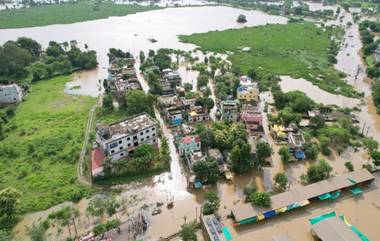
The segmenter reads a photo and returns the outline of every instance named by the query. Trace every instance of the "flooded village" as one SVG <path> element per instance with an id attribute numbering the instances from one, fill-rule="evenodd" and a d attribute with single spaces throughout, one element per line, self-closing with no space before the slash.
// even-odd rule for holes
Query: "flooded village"
<path id="1" fill-rule="evenodd" d="M 360 15 L 360 8 L 344 8 L 340 5 L 292 1 L 295 7 L 306 3 L 311 12 L 330 10 L 334 13 L 323 20 L 309 14 L 301 17 L 301 22 L 291 23 L 292 15 L 279 15 L 262 11 L 261 6 L 273 2 L 261 2 L 253 7 L 231 5 L 228 0 L 220 2 L 186 1 L 159 3 L 162 8 L 128 15 L 75 23 L 19 28 L 0 29 L 0 44 L 23 37 L 32 38 L 41 44 L 42 49 L 50 48 L 52 40 L 61 43 L 75 41 L 87 51 L 95 50 L 99 67 L 74 71 L 59 93 L 75 98 L 89 98 L 79 142 L 80 155 L 75 156 L 75 183 L 88 188 L 86 195 L 41 209 L 35 208 L 36 202 L 30 201 L 29 211 L 20 213 L 9 240 L 34 240 L 30 230 L 37 225 L 46 224 L 42 240 L 243 240 L 284 240 L 301 241 L 378 240 L 378 221 L 380 217 L 380 181 L 379 166 L 380 119 L 372 94 L 374 78 L 367 77 L 368 64 L 363 60 L 361 31 L 359 25 L 366 17 Z M 339 39 L 334 63 L 328 66 L 338 71 L 343 83 L 332 91 L 319 83 L 329 77 L 313 75 L 313 66 L 306 66 L 316 83 L 299 73 L 292 75 L 282 70 L 273 74 L 265 71 L 265 65 L 253 65 L 244 55 L 266 55 L 264 50 L 241 45 L 232 50 L 224 51 L 224 46 L 211 47 L 187 40 L 186 36 L 196 36 L 204 34 L 206 39 L 213 39 L 206 34 L 222 34 L 226 31 L 242 31 L 269 26 L 303 25 L 315 34 L 309 39 L 316 39 L 328 32 L 329 40 Z M 18 103 L 14 119 L 38 88 L 33 80 L 28 90 L 21 84 L 0 84 L 0 102 L 8 104 Z M 4 141 L 12 126 L 12 118 L 5 124 Z M 298 55 L 312 65 L 314 59 L 305 57 L 301 50 Z M 254 41 L 250 33 L 243 32 L 243 40 Z M 245 24 L 235 21 L 240 14 L 246 17 Z M 251 68 L 237 68 L 245 60 Z M 4 180 L 0 178 L 0 189 L 6 188 Z M 68 209 L 73 210 L 67 219 L 63 218 Z M 0 149 L 8 157 L 9 148 Z M 71 105 L 66 98 L 61 106 Z M 70 142 L 62 142 L 64 146 L 75 145 Z M 62 108 L 55 102 L 55 109 Z M 286 6 L 286 1 L 278 4 Z"/>

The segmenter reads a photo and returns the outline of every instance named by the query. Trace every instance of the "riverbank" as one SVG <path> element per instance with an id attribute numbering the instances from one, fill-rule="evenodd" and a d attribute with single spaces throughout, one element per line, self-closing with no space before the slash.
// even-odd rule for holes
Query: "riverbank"
<path id="1" fill-rule="evenodd" d="M 66 3 L 46 5 L 38 6 L 34 6 L 27 8 L 6 10 L 0 11 L 0 29 L 33 27 L 50 25 L 55 24 L 67 24 L 86 21 L 106 18 L 112 16 L 123 16 L 140 12 L 161 9 L 161 7 L 155 6 L 127 5 L 118 4 L 108 1 L 101 2 L 100 4 L 86 0 L 82 1 L 79 1 L 75 3 Z"/>
<path id="2" fill-rule="evenodd" d="M 68 200 L 78 200 L 90 193 L 91 189 L 83 187 L 76 182 L 76 171 L 77 163 L 89 110 L 96 100 L 90 97 L 65 94 L 63 90 L 65 83 L 71 80 L 72 75 L 68 75 L 41 81 L 32 85 L 30 93 L 26 96 L 26 100 L 19 105 L 13 118 L 4 127 L 4 138 L 0 143 L 1 154 L 0 159 L 0 189 L 12 186 L 22 193 L 18 211 L 23 213 L 45 209 Z"/>
<path id="3" fill-rule="evenodd" d="M 217 31 L 187 36 L 179 36 L 182 41 L 200 46 L 202 50 L 223 53 L 229 52 L 228 59 L 232 62 L 233 66 L 239 67 L 243 72 L 247 72 L 252 66 L 259 68 L 276 75 L 289 75 L 296 78 L 303 78 L 318 86 L 318 87 L 331 93 L 340 94 L 349 97 L 357 97 L 358 93 L 342 79 L 343 75 L 332 66 L 328 61 L 328 48 L 330 43 L 329 38 L 334 30 L 330 30 L 318 28 L 315 24 L 307 22 L 282 25 L 269 25 L 235 30 Z"/>

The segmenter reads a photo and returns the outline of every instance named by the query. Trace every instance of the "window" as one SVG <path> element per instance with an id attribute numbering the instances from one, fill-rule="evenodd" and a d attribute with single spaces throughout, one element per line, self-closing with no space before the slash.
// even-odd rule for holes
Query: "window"
<path id="1" fill-rule="evenodd" d="M 130 141 L 130 137 L 127 137 L 127 141 Z"/>
<path id="2" fill-rule="evenodd" d="M 140 135 L 143 135 L 143 132 L 140 132 Z"/>
<path id="3" fill-rule="evenodd" d="M 119 140 L 119 144 L 122 144 L 122 140 Z"/>
<path id="4" fill-rule="evenodd" d="M 149 129 L 148 130 L 147 128 L 146 133 L 149 133 Z"/>
<path id="5" fill-rule="evenodd" d="M 156 142 L 156 139 L 153 139 L 153 142 Z"/>
<path id="6" fill-rule="evenodd" d="M 131 145 L 131 143 L 128 143 L 128 147 L 132 146 Z"/>
<path id="7" fill-rule="evenodd" d="M 124 148 L 121 146 L 118 148 L 121 150 Z"/>
<path id="8" fill-rule="evenodd" d="M 121 153 L 120 156 L 124 156 L 124 153 Z"/>
<path id="9" fill-rule="evenodd" d="M 111 154 L 112 154 L 116 151 L 113 150 L 111 150 Z"/>
<path id="10" fill-rule="evenodd" d="M 153 127 L 152 130 L 153 132 L 155 129 L 155 127 Z"/>
<path id="11" fill-rule="evenodd" d="M 142 137 L 140 141 L 144 141 L 144 137 L 143 139 Z"/>
<path id="12" fill-rule="evenodd" d="M 145 137 L 148 139 L 151 137 L 149 136 Z"/>
<path id="13" fill-rule="evenodd" d="M 156 134 L 154 133 L 152 134 L 153 138 Z"/>

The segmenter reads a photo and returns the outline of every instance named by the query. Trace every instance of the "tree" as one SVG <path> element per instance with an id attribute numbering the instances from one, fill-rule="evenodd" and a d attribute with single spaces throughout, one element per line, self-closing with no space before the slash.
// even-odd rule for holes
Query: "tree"
<path id="1" fill-rule="evenodd" d="M 283 164 L 287 164 L 289 161 L 291 157 L 290 155 L 287 147 L 281 147 L 278 152 L 278 153 L 280 156 L 283 163 Z"/>
<path id="2" fill-rule="evenodd" d="M 265 207 L 269 207 L 271 205 L 271 201 L 270 196 L 268 193 L 264 192 L 255 192 L 250 195 L 250 201 L 254 204 L 258 206 Z"/>
<path id="3" fill-rule="evenodd" d="M 32 55 L 25 49 L 18 47 L 16 43 L 12 41 L 8 41 L 2 46 L 0 46 L 0 77 L 3 77 L 7 78 L 12 77 L 17 78 L 26 77 L 27 73 L 26 67 L 30 65 L 32 61 Z"/>
<path id="4" fill-rule="evenodd" d="M 315 160 L 318 156 L 318 151 L 319 153 L 318 147 L 317 145 L 311 142 L 308 142 L 303 145 L 305 155 L 308 160 Z"/>
<path id="5" fill-rule="evenodd" d="M 256 145 L 256 165 L 259 169 L 264 163 L 266 158 L 270 157 L 272 153 L 272 149 L 268 142 L 263 141 L 259 141 Z"/>
<path id="6" fill-rule="evenodd" d="M 67 226 L 67 228 L 69 232 L 70 237 L 71 237 L 71 233 L 70 224 L 72 222 L 74 226 L 75 234 L 76 236 L 77 232 L 77 228 L 75 219 L 79 216 L 79 210 L 76 208 L 72 206 L 66 206 L 61 209 L 57 211 L 50 213 L 48 217 L 56 222 L 61 226 Z"/>
<path id="7" fill-rule="evenodd" d="M 145 55 L 143 51 L 140 51 L 139 56 L 141 65 L 142 64 L 145 62 Z"/>
<path id="8" fill-rule="evenodd" d="M 162 138 L 161 142 L 160 151 L 160 161 L 165 164 L 169 164 L 171 159 L 170 155 L 170 151 L 168 142 L 166 138 Z"/>
<path id="9" fill-rule="evenodd" d="M 9 187 L 0 191 L 0 219 L 9 220 L 9 221 L 13 220 L 14 216 L 15 216 L 17 203 L 19 202 L 19 197 L 20 199 L 21 195 L 15 188 Z"/>
<path id="10" fill-rule="evenodd" d="M 125 99 L 127 107 L 127 111 L 129 115 L 133 115 L 138 114 L 145 112 L 151 115 L 155 114 L 154 113 L 153 108 L 154 96 L 141 90 L 132 90 L 127 92 Z"/>
<path id="11" fill-rule="evenodd" d="M 212 98 L 206 97 L 201 98 L 197 99 L 198 104 L 199 104 L 208 109 L 209 110 L 211 110 L 214 106 L 214 102 Z"/>
<path id="12" fill-rule="evenodd" d="M 320 162 L 316 164 L 312 164 L 308 169 L 307 171 L 306 178 L 307 182 L 311 183 L 321 181 L 326 179 L 330 177 L 330 173 L 332 172 L 332 168 L 325 160 L 321 160 Z"/>
<path id="13" fill-rule="evenodd" d="M 203 161 L 199 161 L 195 163 L 194 162 L 193 168 L 192 168 L 195 174 L 202 182 L 206 183 L 215 184 L 217 181 L 219 177 L 219 170 L 217 161 L 216 161 L 212 159 L 210 159 Z"/>
<path id="14" fill-rule="evenodd" d="M 243 144 L 234 146 L 230 154 L 230 158 L 232 165 L 232 170 L 237 173 L 240 174 L 245 172 L 251 169 L 252 168 L 251 149 L 250 145 L 246 143 Z"/>
<path id="15" fill-rule="evenodd" d="M 218 193 L 214 192 L 208 191 L 210 192 L 206 192 L 204 196 L 205 200 L 203 207 L 203 214 L 206 215 L 215 213 L 219 208 L 220 204 L 220 199 L 217 194 Z"/>
<path id="16" fill-rule="evenodd" d="M 285 190 L 288 183 L 288 181 L 287 176 L 283 173 L 277 173 L 274 178 L 274 180 L 276 184 L 280 189 L 281 190 Z"/>
<path id="17" fill-rule="evenodd" d="M 242 14 L 240 14 L 237 19 L 237 22 L 240 23 L 246 23 L 247 21 L 246 16 Z"/>
<path id="18" fill-rule="evenodd" d="M 350 172 L 354 171 L 354 167 L 352 163 L 353 162 L 348 161 L 344 163 L 346 164 L 345 165 L 349 172 L 350 170 Z"/>
<path id="19" fill-rule="evenodd" d="M 97 217 L 101 217 L 106 213 L 110 216 L 112 216 L 116 211 L 116 210 L 120 205 L 120 203 L 116 200 L 114 196 L 107 194 L 98 194 L 93 197 L 90 201 L 87 207 L 86 212 L 91 215 Z"/>
<path id="20" fill-rule="evenodd" d="M 202 148 L 205 150 L 210 147 L 216 146 L 215 145 L 215 138 L 214 133 L 210 128 L 206 128 L 204 125 L 200 124 L 199 123 L 196 127 L 196 132 L 199 136 L 201 140 Z"/>
<path id="21" fill-rule="evenodd" d="M 27 227 L 27 235 L 30 237 L 31 241 L 44 241 L 46 240 L 45 235 L 46 229 L 43 223 L 41 223 L 41 222 L 37 224 L 33 222 L 33 224 L 29 227 Z"/>
<path id="22" fill-rule="evenodd" d="M 168 68 L 170 68 L 171 64 L 171 57 L 163 50 L 165 49 L 159 49 L 156 54 L 153 58 L 154 62 L 160 69 L 161 70 Z"/>
<path id="23" fill-rule="evenodd" d="M 21 37 L 17 39 L 16 44 L 21 48 L 25 49 L 30 52 L 30 53 L 35 59 L 39 57 L 41 52 L 42 51 L 41 46 L 38 42 L 30 38 L 25 37 Z"/>
<path id="24" fill-rule="evenodd" d="M 378 149 L 379 143 L 377 141 L 370 137 L 367 137 L 363 139 L 363 145 L 367 148 L 370 153 L 377 149 Z"/>
<path id="25" fill-rule="evenodd" d="M 181 226 L 180 236 L 183 241 L 197 241 L 197 237 L 196 232 L 197 225 L 195 221 L 187 224 L 186 223 L 182 225 Z"/>
<path id="26" fill-rule="evenodd" d="M 113 98 L 111 94 L 109 93 L 107 94 L 105 94 L 103 98 L 103 108 L 107 110 L 113 110 L 114 106 L 113 105 Z"/>

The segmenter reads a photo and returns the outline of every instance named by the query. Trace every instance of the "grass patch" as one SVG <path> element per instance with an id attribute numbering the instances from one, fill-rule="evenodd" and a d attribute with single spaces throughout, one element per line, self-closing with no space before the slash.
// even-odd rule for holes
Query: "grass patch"
<path id="1" fill-rule="evenodd" d="M 55 78 L 38 82 L 32 85 L 31 91 L 26 98 L 18 107 L 15 115 L 5 126 L 5 137 L 0 143 L 0 189 L 11 186 L 22 192 L 21 201 L 19 205 L 21 213 L 46 209 L 67 200 L 77 200 L 82 196 L 87 195 L 91 190 L 79 185 L 76 181 L 76 169 L 89 111 L 96 100 L 90 97 L 65 94 L 63 90 L 66 82 L 71 81 L 71 76 L 61 76 Z"/>
<path id="2" fill-rule="evenodd" d="M 97 7 L 93 1 L 84 0 L 76 3 L 69 3 L 55 4 L 39 6 L 35 6 L 28 8 L 0 11 L 0 29 L 11 28 L 18 28 L 27 27 L 44 26 L 54 24 L 67 24 L 92 20 L 106 18 L 110 16 L 123 16 L 149 10 L 159 9 L 159 7 L 153 6 L 125 5 L 116 4 L 108 1 L 104 1 Z"/>
<path id="3" fill-rule="evenodd" d="M 166 169 L 158 168 L 160 169 L 149 170 L 143 171 L 145 172 L 132 173 L 128 173 L 123 175 L 115 176 L 104 178 L 97 178 L 93 180 L 95 184 L 102 185 L 113 185 L 124 184 L 136 181 L 138 181 L 158 175 L 165 171 L 166 171 Z"/>
<path id="4" fill-rule="evenodd" d="M 312 82 L 322 89 L 332 93 L 340 94 L 351 97 L 358 96 L 358 93 L 342 79 L 343 75 L 332 67 L 328 60 L 328 55 L 329 39 L 330 35 L 329 30 L 324 30 L 309 22 L 302 23 L 294 23 L 283 25 L 278 24 L 232 30 L 220 31 L 216 31 L 179 37 L 183 42 L 189 42 L 200 46 L 202 50 L 224 53 L 228 51 L 234 52 L 228 57 L 234 66 L 239 67 L 245 72 L 250 68 L 261 68 L 266 71 L 278 75 L 289 75 L 296 78 L 303 78 Z M 252 51 L 248 52 L 240 51 L 244 47 L 250 47 Z"/>

